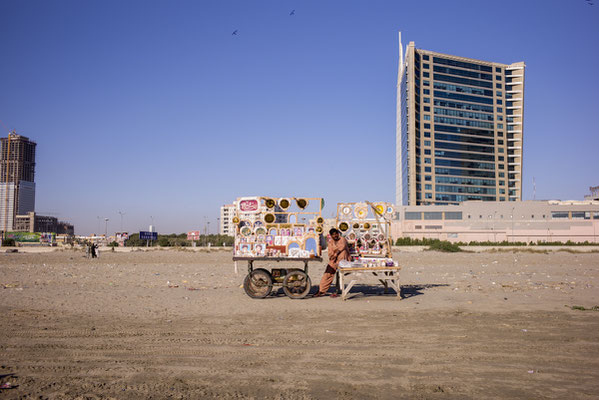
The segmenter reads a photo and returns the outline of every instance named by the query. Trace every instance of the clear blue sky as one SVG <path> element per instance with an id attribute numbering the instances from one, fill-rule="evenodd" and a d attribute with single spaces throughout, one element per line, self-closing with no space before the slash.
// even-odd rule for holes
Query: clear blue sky
<path id="1" fill-rule="evenodd" d="M 338 201 L 393 201 L 395 180 L 395 108 L 398 55 L 397 32 L 401 30 L 404 42 L 415 41 L 418 48 L 503 63 L 526 61 L 524 165 L 524 199 L 533 199 L 532 180 L 536 178 L 536 199 L 582 199 L 589 186 L 599 184 L 599 134 L 597 126 L 599 75 L 599 2 L 591 7 L 585 0 L 537 1 L 362 1 L 260 0 L 166 1 L 67 0 L 47 1 L 0 0 L 0 129 L 3 136 L 13 129 L 37 142 L 36 212 L 52 214 L 74 223 L 78 235 L 98 231 L 98 217 L 109 218 L 108 233 L 121 229 L 119 211 L 125 212 L 124 229 L 133 232 L 147 228 L 153 218 L 159 232 L 168 233 L 202 229 L 206 220 L 214 233 L 220 206 L 244 195 L 281 195 L 325 197 L 325 217 L 329 217 Z"/>

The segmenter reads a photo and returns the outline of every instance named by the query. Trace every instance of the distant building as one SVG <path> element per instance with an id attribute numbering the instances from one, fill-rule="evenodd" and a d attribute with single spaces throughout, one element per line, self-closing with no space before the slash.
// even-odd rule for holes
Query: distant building
<path id="1" fill-rule="evenodd" d="M 235 236 L 235 226 L 232 220 L 235 214 L 235 204 L 230 204 L 221 206 L 220 212 L 219 229 L 219 234 L 231 236 Z"/>
<path id="2" fill-rule="evenodd" d="M 1 147 L 0 150 L 0 231 L 9 231 L 14 230 L 15 217 L 35 210 L 35 157 L 36 143 L 23 136 L 16 134 L 14 131 L 5 138 L 0 138 Z"/>
<path id="3" fill-rule="evenodd" d="M 400 237 L 440 239 L 455 242 L 485 241 L 496 242 L 565 242 L 569 241 L 599 243 L 599 201 L 541 201 L 495 202 L 467 201 L 457 205 L 396 206 L 396 218 L 392 222 L 392 236 L 395 240 Z"/>
<path id="4" fill-rule="evenodd" d="M 414 42 L 409 43 L 404 53 L 400 39 L 400 55 L 397 88 L 396 147 L 396 205 L 456 204 L 470 200 L 495 201 L 518 201 L 522 199 L 524 62 L 506 64 L 461 57 L 416 48 Z"/>
<path id="5" fill-rule="evenodd" d="M 59 221 L 56 217 L 38 215 L 34 212 L 30 212 L 24 215 L 16 215 L 13 231 L 18 232 L 51 232 L 62 235 L 74 235 L 74 228 L 72 224 L 63 221 Z"/>
<path id="6" fill-rule="evenodd" d="M 592 201 L 599 201 L 599 186 L 594 186 L 596 187 L 590 187 L 589 189 L 590 193 L 589 195 L 585 195 L 585 200 Z"/>

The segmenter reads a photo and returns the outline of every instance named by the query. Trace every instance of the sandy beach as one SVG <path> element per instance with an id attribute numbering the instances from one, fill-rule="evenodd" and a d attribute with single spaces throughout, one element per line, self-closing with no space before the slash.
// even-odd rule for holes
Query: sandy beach
<path id="1" fill-rule="evenodd" d="M 0 399 L 198 398 L 309 399 L 478 399 L 482 398 L 599 399 L 599 311 L 589 310 L 599 304 L 599 254 L 510 252 L 454 253 L 395 251 L 394 256 L 401 266 L 402 297 L 384 293 L 381 286 L 356 286 L 352 291 L 360 294 L 346 301 L 331 297 L 297 300 L 286 298 L 280 289 L 264 300 L 249 299 L 241 287 L 247 266 L 240 264 L 236 275 L 229 251 L 199 252 L 168 250 L 101 253 L 100 259 L 86 259 L 82 251 L 66 250 L 41 253 L 0 254 L 0 383 L 14 388 L 0 390 Z M 309 270 L 314 292 L 326 263 L 312 263 Z"/>

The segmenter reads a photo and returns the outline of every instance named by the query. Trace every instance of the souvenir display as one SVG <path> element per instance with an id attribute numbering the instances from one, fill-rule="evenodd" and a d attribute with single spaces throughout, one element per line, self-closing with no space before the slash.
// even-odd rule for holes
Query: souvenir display
<path id="1" fill-rule="evenodd" d="M 367 202 L 361 202 L 357 203 L 338 203 L 336 224 L 341 233 L 348 241 L 353 258 L 357 259 L 363 257 L 387 258 L 391 256 L 390 227 L 390 222 L 393 212 L 393 207 L 390 203 L 380 202 L 373 203 Z"/>
<path id="2" fill-rule="evenodd" d="M 321 215 L 323 202 L 321 198 L 293 198 L 293 202 L 288 198 L 281 198 L 277 200 L 269 197 L 243 197 L 236 200 L 236 213 L 233 218 L 236 225 L 235 245 L 234 256 L 248 258 L 265 258 L 269 257 L 284 258 L 297 258 L 308 259 L 322 256 L 319 237 L 323 229 L 324 220 Z"/>

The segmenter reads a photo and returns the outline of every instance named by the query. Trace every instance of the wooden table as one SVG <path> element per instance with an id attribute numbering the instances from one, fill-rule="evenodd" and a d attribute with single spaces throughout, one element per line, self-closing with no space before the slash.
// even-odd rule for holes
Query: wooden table
<path id="1" fill-rule="evenodd" d="M 384 267 L 357 267 L 339 268 L 337 269 L 340 284 L 342 299 L 346 300 L 351 297 L 349 292 L 354 285 L 360 280 L 372 279 L 377 280 L 384 285 L 386 292 L 389 286 L 396 291 L 398 297 L 400 297 L 399 271 L 402 267 L 396 266 L 390 267 L 386 266 Z"/>

